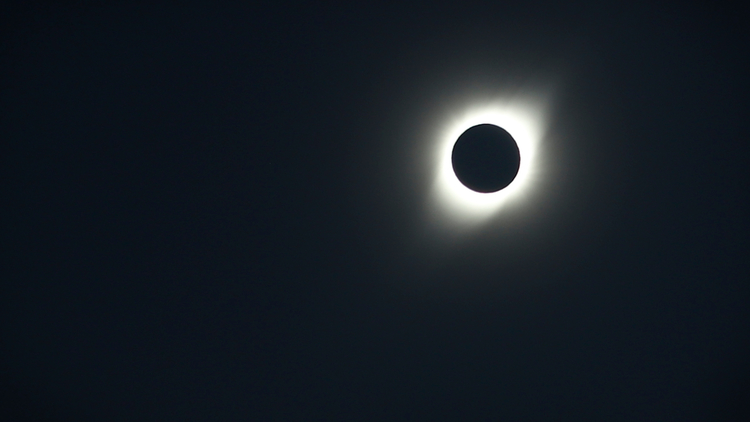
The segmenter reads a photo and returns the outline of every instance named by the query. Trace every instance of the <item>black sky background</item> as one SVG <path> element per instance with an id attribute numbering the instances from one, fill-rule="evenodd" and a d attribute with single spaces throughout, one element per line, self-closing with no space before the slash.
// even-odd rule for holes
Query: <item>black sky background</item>
<path id="1" fill-rule="evenodd" d="M 596 4 L 559 2 L 436 2 L 428 5 L 291 3 L 287 4 L 50 4 L 26 2 L 4 7 L 0 51 L 0 124 L 4 212 L 0 335 L 1 419 L 10 421 L 61 420 L 535 420 L 658 421 L 746 420 L 749 412 L 748 160 L 749 61 L 746 10 L 731 2 L 631 2 Z M 424 196 L 430 180 L 419 164 L 439 111 L 463 105 L 457 100 L 529 89 L 551 92 L 544 186 L 521 210 L 499 215 L 476 231 L 452 238 L 430 232 Z"/>

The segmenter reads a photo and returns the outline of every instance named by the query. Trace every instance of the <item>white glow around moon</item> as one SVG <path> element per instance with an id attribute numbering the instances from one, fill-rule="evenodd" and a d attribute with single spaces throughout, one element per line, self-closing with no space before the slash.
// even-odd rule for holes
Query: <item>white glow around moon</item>
<path id="1" fill-rule="evenodd" d="M 537 165 L 540 143 L 544 130 L 544 106 L 535 101 L 509 101 L 481 105 L 470 108 L 448 120 L 442 130 L 437 135 L 434 153 L 435 165 L 434 169 L 435 175 L 432 195 L 436 203 L 455 223 L 464 224 L 478 223 L 495 214 L 506 205 L 520 201 L 532 193 L 539 171 Z M 497 192 L 489 193 L 481 193 L 470 190 L 459 181 L 454 172 L 451 159 L 453 147 L 459 136 L 467 129 L 478 124 L 493 124 L 506 130 L 516 141 L 520 154 L 520 166 L 517 176 L 509 186 Z"/>

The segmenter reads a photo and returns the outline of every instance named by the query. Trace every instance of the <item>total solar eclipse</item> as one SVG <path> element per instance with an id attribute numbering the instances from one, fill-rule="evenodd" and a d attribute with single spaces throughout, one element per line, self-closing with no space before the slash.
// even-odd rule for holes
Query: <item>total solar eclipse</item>
<path id="1" fill-rule="evenodd" d="M 511 135 L 501 127 L 490 124 L 480 124 L 469 128 L 459 136 L 452 150 L 451 161 L 455 175 L 462 184 L 475 192 L 488 193 L 496 192 L 505 188 L 513 182 L 517 175 L 520 167 L 520 154 L 518 145 Z"/>

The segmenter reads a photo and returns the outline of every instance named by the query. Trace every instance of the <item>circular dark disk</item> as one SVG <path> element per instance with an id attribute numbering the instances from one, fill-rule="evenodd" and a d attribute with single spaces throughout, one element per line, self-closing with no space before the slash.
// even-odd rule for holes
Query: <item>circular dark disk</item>
<path id="1" fill-rule="evenodd" d="M 497 126 L 489 124 L 481 124 L 468 129 L 457 139 L 452 152 L 452 166 L 457 177 L 462 184 L 473 191 L 485 193 L 496 192 L 506 187 L 516 178 L 520 165 L 520 153 L 516 142 L 508 132 Z"/>

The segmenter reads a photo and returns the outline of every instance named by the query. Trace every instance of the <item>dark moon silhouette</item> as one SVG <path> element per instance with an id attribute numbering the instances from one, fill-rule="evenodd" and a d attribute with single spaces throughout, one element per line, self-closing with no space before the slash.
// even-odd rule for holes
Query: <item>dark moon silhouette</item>
<path id="1" fill-rule="evenodd" d="M 516 142 L 508 132 L 497 126 L 489 124 L 481 124 L 468 129 L 457 139 L 452 152 L 452 166 L 457 177 L 462 184 L 474 191 L 484 193 L 496 192 L 506 187 L 513 181 L 517 174 L 520 166 L 520 153 Z"/>

